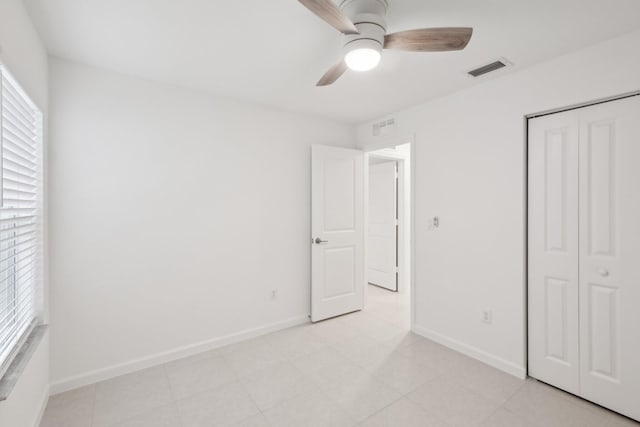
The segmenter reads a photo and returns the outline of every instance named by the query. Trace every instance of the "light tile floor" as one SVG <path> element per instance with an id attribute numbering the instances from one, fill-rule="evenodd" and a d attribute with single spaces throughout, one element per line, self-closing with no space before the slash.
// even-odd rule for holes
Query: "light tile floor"
<path id="1" fill-rule="evenodd" d="M 639 424 L 535 380 L 522 381 L 409 332 L 409 302 L 407 296 L 370 286 L 366 310 L 316 324 L 297 327 L 106 381 L 51 397 L 40 427 L 202 427 L 206 426 L 283 427 L 325 426 L 410 427 L 630 427 Z"/>

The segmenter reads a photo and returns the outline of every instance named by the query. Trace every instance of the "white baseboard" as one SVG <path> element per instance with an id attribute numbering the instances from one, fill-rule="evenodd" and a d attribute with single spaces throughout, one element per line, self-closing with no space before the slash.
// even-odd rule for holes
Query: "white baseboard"
<path id="1" fill-rule="evenodd" d="M 60 393 L 108 379 L 165 363 L 249 339 L 309 322 L 309 317 L 305 314 L 285 320 L 223 336 L 144 357 L 127 362 L 103 368 L 56 381 L 50 384 L 50 391 L 51 395 Z"/>
<path id="2" fill-rule="evenodd" d="M 526 378 L 527 373 L 525 367 L 503 359 L 487 352 L 459 341 L 453 339 L 428 329 L 417 325 L 412 325 L 412 331 L 417 334 L 454 350 L 465 355 L 478 360 L 500 370 L 522 379 Z"/>
<path id="3" fill-rule="evenodd" d="M 39 427 L 41 423 L 43 415 L 47 405 L 50 394 L 50 390 L 49 386 L 47 386 L 40 400 L 41 401 L 40 408 L 40 409 L 36 415 L 35 422 L 34 420 L 33 426 L 35 427 Z"/>

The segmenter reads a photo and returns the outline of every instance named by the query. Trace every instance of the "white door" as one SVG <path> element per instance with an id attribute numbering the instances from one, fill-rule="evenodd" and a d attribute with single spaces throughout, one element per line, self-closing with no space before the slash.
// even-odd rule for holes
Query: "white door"
<path id="1" fill-rule="evenodd" d="M 636 419 L 640 420 L 640 96 L 598 105 L 581 111 L 580 118 L 580 300 L 581 396 Z"/>
<path id="2" fill-rule="evenodd" d="M 397 291 L 397 161 L 387 161 L 380 163 L 374 163 L 369 166 L 368 217 L 368 282 L 393 291 Z"/>
<path id="3" fill-rule="evenodd" d="M 529 367 L 531 375 L 640 421 L 640 97 L 633 97 L 530 120 L 529 228 Z"/>
<path id="4" fill-rule="evenodd" d="M 529 121 L 529 170 L 528 255 L 529 350 L 528 365 L 529 375 L 557 386 L 575 394 L 579 393 L 579 251 L 578 228 L 578 175 L 579 129 L 576 110 L 564 113 L 546 116 Z"/>
<path id="5" fill-rule="evenodd" d="M 363 166 L 364 156 L 361 151 L 333 147 L 314 145 L 312 149 L 312 276 L 311 303 L 311 320 L 315 322 L 321 320 L 362 309 L 364 300 L 364 171 Z"/>

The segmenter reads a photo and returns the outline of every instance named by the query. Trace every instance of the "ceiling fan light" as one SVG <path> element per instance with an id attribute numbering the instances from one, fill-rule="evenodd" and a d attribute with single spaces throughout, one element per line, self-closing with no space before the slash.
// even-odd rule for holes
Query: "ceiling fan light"
<path id="1" fill-rule="evenodd" d="M 356 71 L 368 71 L 377 67 L 381 59 L 381 55 L 378 50 L 370 48 L 359 48 L 347 52 L 345 56 L 345 62 L 350 69 Z"/>

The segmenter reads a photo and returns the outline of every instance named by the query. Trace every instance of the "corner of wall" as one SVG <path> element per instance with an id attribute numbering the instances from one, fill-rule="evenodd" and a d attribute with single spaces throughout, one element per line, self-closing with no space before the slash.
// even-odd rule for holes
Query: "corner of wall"
<path id="1" fill-rule="evenodd" d="M 194 355 L 221 347 L 307 323 L 309 322 L 309 316 L 305 314 L 281 321 L 231 334 L 224 336 L 178 348 L 168 351 L 151 355 L 146 357 L 116 365 L 110 366 L 53 382 L 50 387 L 51 394 L 57 394 L 118 376 L 155 366 L 182 358 Z"/>
<path id="2" fill-rule="evenodd" d="M 412 331 L 417 334 L 465 355 L 487 364 L 495 368 L 519 378 L 524 379 L 527 375 L 527 371 L 525 366 L 521 366 L 492 354 L 477 348 L 418 325 L 414 325 Z"/>

